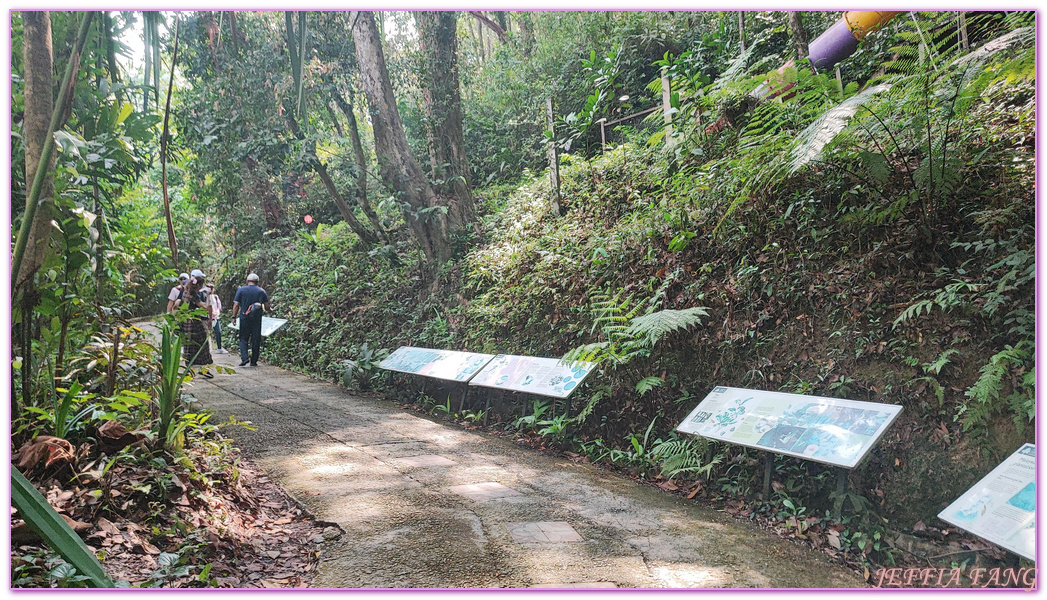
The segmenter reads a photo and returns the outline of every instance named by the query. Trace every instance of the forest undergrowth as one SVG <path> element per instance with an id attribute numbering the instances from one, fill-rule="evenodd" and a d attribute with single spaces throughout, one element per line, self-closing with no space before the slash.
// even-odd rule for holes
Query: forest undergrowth
<path id="1" fill-rule="evenodd" d="M 876 126 L 870 117 L 807 169 L 784 175 L 763 188 L 745 189 L 745 178 L 791 151 L 730 152 L 713 161 L 696 161 L 635 139 L 590 160 L 565 155 L 561 171 L 565 216 L 552 215 L 547 177 L 527 172 L 519 184 L 484 189 L 482 217 L 459 242 L 469 252 L 439 272 L 437 286 L 424 283 L 416 264 L 386 261 L 378 252 L 346 262 L 355 240 L 343 226 L 318 227 L 307 236 L 255 254 L 291 320 L 284 335 L 272 339 L 266 353 L 275 362 L 358 388 L 373 389 L 473 425 L 483 417 L 542 446 L 612 465 L 687 497 L 720 505 L 729 513 L 766 522 L 827 551 L 872 567 L 948 554 L 954 564 L 1002 557 L 936 520 L 935 514 L 1033 434 L 1033 191 L 1030 87 L 1021 66 L 1010 63 L 986 77 L 964 123 L 947 151 L 933 145 L 925 154 L 946 156 L 940 172 L 919 180 L 919 143 L 871 158 L 861 129 Z M 848 492 L 838 495 L 832 471 L 797 459 L 776 456 L 772 498 L 760 499 L 761 454 L 682 438 L 672 428 L 718 384 L 902 405 L 904 411 L 866 461 L 850 474 Z M 460 413 L 449 392 L 421 393 L 407 381 L 390 387 L 374 365 L 399 345 L 557 357 L 586 346 L 602 367 L 573 398 L 573 410 L 528 398 L 496 398 L 487 416 L 475 405 Z M 619 335 L 630 320 L 654 311 L 700 310 L 656 340 Z M 707 156 L 725 143 L 724 137 L 697 135 L 693 144 Z M 752 124 L 739 134 L 773 142 Z"/>

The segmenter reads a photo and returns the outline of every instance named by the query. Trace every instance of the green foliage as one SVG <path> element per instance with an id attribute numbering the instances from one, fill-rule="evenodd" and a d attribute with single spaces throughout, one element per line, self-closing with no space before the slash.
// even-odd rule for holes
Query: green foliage
<path id="1" fill-rule="evenodd" d="M 712 456 L 711 460 L 706 460 L 710 442 L 707 438 L 692 436 L 680 436 L 673 431 L 666 440 L 658 440 L 652 450 L 652 454 L 660 463 L 660 474 L 670 480 L 680 477 L 686 477 L 692 479 L 703 478 L 708 479 L 716 466 L 721 462 L 723 455 L 719 454 Z"/>
<path id="2" fill-rule="evenodd" d="M 187 364 L 183 370 L 181 352 L 182 342 L 181 337 L 172 333 L 170 324 L 164 323 L 161 327 L 160 358 L 159 369 L 160 382 L 154 389 L 158 406 L 157 437 L 157 448 L 165 449 L 176 440 L 178 423 L 176 417 L 182 402 L 181 388 L 183 383 L 189 379 L 190 368 Z"/>
<path id="3" fill-rule="evenodd" d="M 44 409 L 37 407 L 25 407 L 26 411 L 36 415 L 37 420 L 42 422 L 55 437 L 66 439 L 83 428 L 81 424 L 87 416 L 93 413 L 95 409 L 95 405 L 77 406 L 94 397 L 94 394 L 79 394 L 84 388 L 77 382 L 73 382 L 68 389 L 59 388 L 55 389 L 55 406 L 50 409 Z"/>
<path id="4" fill-rule="evenodd" d="M 964 430 L 984 430 L 992 413 L 1004 412 L 1013 416 L 1014 422 L 1020 432 L 1035 419 L 1035 371 L 1032 367 L 1034 356 L 1032 341 L 1024 340 L 1015 347 L 1008 345 L 1001 351 L 993 355 L 985 365 L 981 367 L 979 379 L 966 393 L 968 401 L 959 407 L 957 418 L 962 422 Z"/>
<path id="5" fill-rule="evenodd" d="M 389 355 L 390 351 L 384 348 L 376 350 L 368 346 L 367 341 L 360 345 L 356 358 L 343 360 L 344 369 L 341 376 L 343 385 L 349 387 L 355 384 L 360 390 L 367 390 L 371 388 L 375 379 L 382 373 L 378 368 L 379 363 Z"/>

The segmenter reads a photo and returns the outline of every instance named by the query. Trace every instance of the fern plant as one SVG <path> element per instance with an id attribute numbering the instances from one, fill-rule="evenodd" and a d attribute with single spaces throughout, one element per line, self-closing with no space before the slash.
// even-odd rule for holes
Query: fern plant
<path id="1" fill-rule="evenodd" d="M 722 461 L 723 454 L 717 454 L 706 461 L 710 441 L 706 438 L 691 436 L 681 438 L 673 431 L 668 439 L 657 441 L 651 452 L 660 465 L 660 474 L 670 480 L 682 476 L 694 479 L 709 477 L 713 468 Z"/>
<path id="2" fill-rule="evenodd" d="M 635 359 L 648 357 L 656 344 L 666 336 L 676 331 L 685 330 L 701 323 L 702 317 L 708 316 L 707 308 L 701 307 L 656 310 L 657 306 L 663 301 L 668 287 L 675 278 L 675 272 L 667 277 L 661 286 L 649 300 L 639 303 L 634 301 L 635 294 L 627 294 L 622 289 L 612 295 L 602 291 L 593 292 L 590 308 L 594 323 L 589 333 L 598 333 L 599 341 L 578 346 L 564 355 L 564 362 L 584 361 L 589 362 L 612 371 L 619 369 Z M 591 415 L 600 401 L 613 395 L 614 387 L 608 382 L 596 390 L 585 405 L 574 418 L 574 422 L 581 423 Z M 642 377 L 634 387 L 635 391 L 641 395 L 664 383 L 661 377 Z"/>

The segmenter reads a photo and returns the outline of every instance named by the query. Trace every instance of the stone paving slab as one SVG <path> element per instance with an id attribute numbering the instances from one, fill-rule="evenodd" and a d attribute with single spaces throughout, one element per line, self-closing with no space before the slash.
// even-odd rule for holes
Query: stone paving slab
<path id="1" fill-rule="evenodd" d="M 561 583 L 539 584 L 530 586 L 531 589 L 547 588 L 550 589 L 616 589 L 618 586 L 611 582 L 582 582 L 578 583 Z"/>
<path id="2" fill-rule="evenodd" d="M 463 485 L 449 487 L 450 491 L 464 496 L 472 500 L 480 501 L 503 498 L 521 495 L 520 492 L 496 482 L 486 482 L 484 483 Z"/>
<path id="3" fill-rule="evenodd" d="M 515 542 L 520 544 L 533 543 L 556 543 L 579 542 L 583 541 L 581 536 L 566 522 L 517 522 L 515 523 L 506 523 L 506 527 Z"/>
<path id="4" fill-rule="evenodd" d="M 418 456 L 400 457 L 394 459 L 399 462 L 404 463 L 410 466 L 420 467 L 448 466 L 458 464 L 453 461 L 444 457 L 437 455 L 416 455 Z"/>

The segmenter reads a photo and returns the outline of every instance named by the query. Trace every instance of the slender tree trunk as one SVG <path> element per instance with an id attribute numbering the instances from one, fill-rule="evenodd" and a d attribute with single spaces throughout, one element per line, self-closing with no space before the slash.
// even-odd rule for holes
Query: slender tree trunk
<path id="1" fill-rule="evenodd" d="M 336 185 L 330 176 L 324 163 L 311 150 L 307 150 L 310 166 L 317 172 L 335 203 L 340 214 L 365 245 L 374 245 L 379 241 L 375 233 L 370 231 L 358 220 L 350 207 L 338 190 Z M 285 116 L 292 134 L 300 141 L 305 141 L 305 137 L 293 115 L 285 111 Z"/>
<path id="2" fill-rule="evenodd" d="M 230 32 L 234 53 L 239 53 L 239 34 L 237 25 L 236 12 L 231 10 L 228 14 L 229 16 Z"/>
<path id="3" fill-rule="evenodd" d="M 738 16 L 738 27 L 739 33 L 740 47 L 741 53 L 745 54 L 747 46 L 746 41 L 745 19 L 745 15 L 744 11 L 739 11 Z"/>
<path id="4" fill-rule="evenodd" d="M 464 141 L 457 55 L 457 14 L 451 11 L 420 11 L 415 14 L 425 66 L 422 71 L 423 105 L 427 119 L 426 126 L 431 154 L 434 158 L 433 178 L 437 183 L 435 187 L 438 194 L 454 196 L 454 201 L 449 203 L 448 221 L 451 234 L 460 230 L 473 220 L 475 215 L 474 203 L 470 188 L 470 179 Z"/>
<path id="5" fill-rule="evenodd" d="M 505 24 L 496 23 L 482 13 L 484 11 L 468 11 L 468 13 L 477 19 L 482 24 L 496 34 L 503 43 L 507 41 Z M 483 40 L 482 29 L 478 28 L 481 32 L 481 43 Z"/>
<path id="6" fill-rule="evenodd" d="M 45 175 L 53 168 L 54 160 L 53 152 L 43 163 L 44 147 L 50 133 L 51 122 L 54 115 L 52 34 L 49 12 L 45 11 L 23 11 L 24 94 L 25 106 L 22 129 L 25 151 L 26 190 L 30 190 L 36 178 L 38 168 L 45 171 L 40 193 L 34 199 L 31 193 L 27 193 L 27 205 L 22 219 L 31 219 L 30 223 L 22 225 L 29 227 L 24 258 L 14 264 L 16 284 L 11 293 L 21 288 L 22 297 L 21 310 L 22 398 L 25 403 L 32 397 L 32 318 L 38 295 L 33 279 L 43 262 L 48 250 L 51 228 L 51 204 L 54 191 L 52 177 Z M 21 414 L 21 406 L 16 395 L 11 396 L 11 415 L 13 420 Z"/>
<path id="7" fill-rule="evenodd" d="M 788 11 L 788 21 L 795 58 L 798 62 L 807 58 L 809 54 L 809 38 L 808 33 L 803 24 L 801 11 Z"/>
<path id="8" fill-rule="evenodd" d="M 151 53 L 152 47 L 149 11 L 143 11 L 143 42 L 144 58 L 143 81 L 143 99 L 142 112 L 148 112 L 149 108 L 149 89 L 150 75 L 152 71 L 152 60 Z"/>
<path id="9" fill-rule="evenodd" d="M 443 211 L 449 207 L 440 205 L 435 193 L 410 150 L 392 89 L 373 13 L 353 11 L 350 15 L 363 89 L 367 99 L 371 117 L 380 174 L 386 186 L 393 190 L 409 207 L 405 212 L 405 217 L 422 251 L 425 261 L 431 265 L 444 263 L 453 256 L 447 231 L 447 218 Z"/>
<path id="10" fill-rule="evenodd" d="M 49 11 L 26 11 L 22 13 L 24 25 L 23 46 L 25 67 L 24 102 L 25 107 L 22 131 L 24 141 L 26 189 L 30 190 L 39 167 L 47 173 L 54 169 L 54 155 L 44 164 L 40 164 L 44 146 L 49 134 L 50 123 L 54 112 L 52 35 Z M 47 253 L 51 234 L 52 210 L 51 206 L 54 193 L 53 178 L 46 175 L 42 182 L 42 187 L 34 207 L 29 207 L 29 197 L 23 218 L 32 218 L 25 254 L 16 279 L 16 283 L 32 285 L 33 277 L 42 264 Z"/>
<path id="11" fill-rule="evenodd" d="M 524 57 L 529 56 L 535 44 L 535 39 L 531 14 L 525 11 L 516 12 L 517 17 L 516 21 L 518 25 L 520 43 Z"/>
<path id="12" fill-rule="evenodd" d="M 346 134 L 340 120 L 331 104 L 329 102 L 324 104 L 328 114 L 339 138 L 345 138 Z"/>
<path id="13" fill-rule="evenodd" d="M 160 159 L 162 172 L 162 191 L 168 235 L 168 239 L 172 254 L 174 270 L 178 270 L 178 247 L 173 226 L 167 182 L 167 159 L 168 127 L 170 112 L 171 99 L 173 91 L 173 83 L 178 47 L 178 21 L 176 17 L 175 26 L 175 36 L 168 90 L 167 91 L 162 130 Z"/>
<path id="14" fill-rule="evenodd" d="M 374 210 L 369 201 L 367 193 L 367 176 L 368 162 L 362 144 L 358 124 L 352 104 L 341 95 L 335 88 L 332 92 L 335 102 L 346 118 L 356 165 L 356 195 L 357 202 L 379 236 L 385 241 L 389 241 L 388 234 L 382 226 Z"/>
<path id="15" fill-rule="evenodd" d="M 107 67 L 110 77 L 114 83 L 120 83 L 121 79 L 115 51 L 115 43 L 113 37 L 113 20 L 108 10 L 102 13 L 103 18 L 102 25 L 104 33 L 104 42 Z M 124 102 L 124 96 L 123 91 L 118 89 L 115 94 L 118 103 L 122 105 Z"/>

